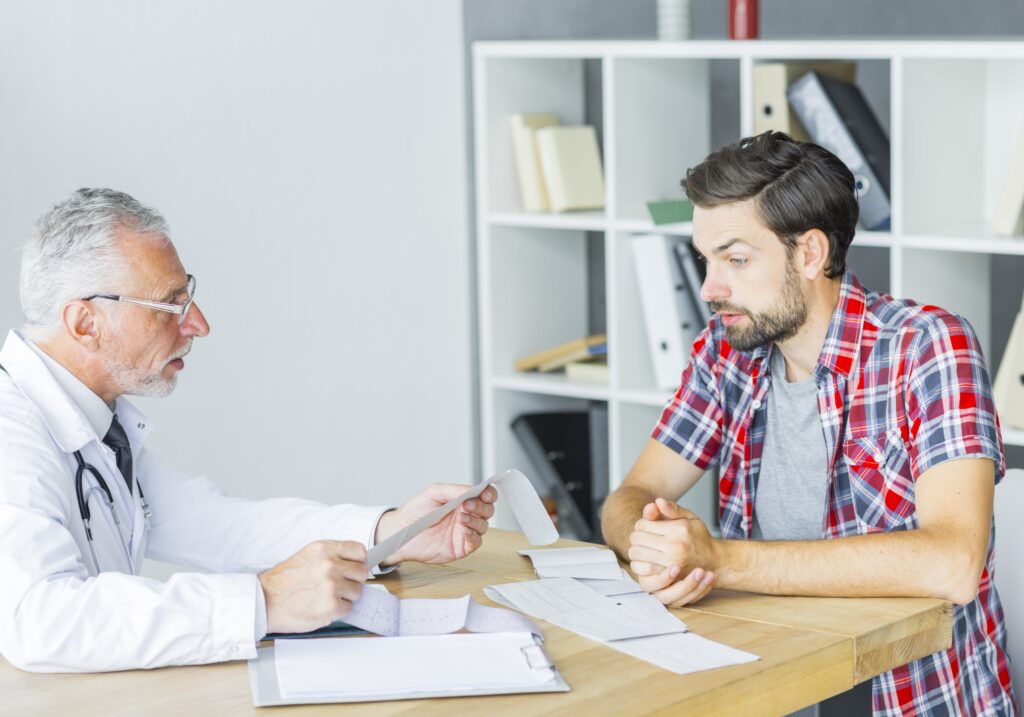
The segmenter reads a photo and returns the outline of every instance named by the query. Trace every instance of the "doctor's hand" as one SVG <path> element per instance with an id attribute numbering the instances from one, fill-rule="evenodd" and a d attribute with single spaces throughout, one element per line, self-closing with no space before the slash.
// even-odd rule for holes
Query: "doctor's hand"
<path id="1" fill-rule="evenodd" d="M 468 500 L 432 526 L 422 532 L 382 562 L 384 566 L 409 560 L 427 563 L 443 563 L 460 559 L 475 551 L 482 543 L 482 536 L 487 532 L 488 526 L 487 520 L 494 515 L 494 503 L 497 499 L 496 488 L 488 486 L 477 499 Z M 433 484 L 396 510 L 385 513 L 379 521 L 376 534 L 377 543 L 468 490 L 470 486 L 447 484 Z"/>
<path id="2" fill-rule="evenodd" d="M 717 544 L 705 525 L 695 514 L 671 501 L 660 498 L 644 507 L 642 518 L 637 521 L 631 534 L 628 554 L 631 569 L 638 577 L 638 582 L 644 590 L 654 595 L 665 604 L 676 607 L 695 602 L 710 592 L 716 580 L 715 571 L 719 563 Z"/>
<path id="3" fill-rule="evenodd" d="M 325 540 L 311 543 L 283 562 L 259 575 L 266 602 L 268 632 L 307 632 L 324 626 L 347 615 L 360 595 L 368 575 L 365 546 L 358 542 Z"/>

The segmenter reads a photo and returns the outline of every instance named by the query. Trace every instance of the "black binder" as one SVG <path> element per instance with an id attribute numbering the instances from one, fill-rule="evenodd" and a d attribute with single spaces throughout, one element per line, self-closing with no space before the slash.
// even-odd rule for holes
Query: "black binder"
<path id="1" fill-rule="evenodd" d="M 540 490 L 546 489 L 555 501 L 563 537 L 602 542 L 599 513 L 608 488 L 607 437 L 607 408 L 603 404 L 587 410 L 534 413 L 520 415 L 512 423 L 511 427 L 531 460 L 535 479 Z"/>
<path id="2" fill-rule="evenodd" d="M 843 161 L 854 175 L 857 185 L 861 224 L 868 229 L 888 229 L 891 212 L 890 205 L 890 143 L 884 131 L 858 86 L 815 72 L 810 72 L 792 85 L 787 92 L 790 104 L 814 142 L 829 150 Z"/>

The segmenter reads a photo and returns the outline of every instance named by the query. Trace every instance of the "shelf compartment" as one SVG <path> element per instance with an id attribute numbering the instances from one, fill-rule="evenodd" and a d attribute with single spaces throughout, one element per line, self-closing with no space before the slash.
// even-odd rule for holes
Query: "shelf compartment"
<path id="1" fill-rule="evenodd" d="M 588 296 L 588 242 L 603 241 L 604 235 L 576 231 L 507 227 L 495 227 L 490 232 L 489 292 L 491 309 L 486 330 L 491 336 L 491 371 L 498 375 L 513 373 L 515 359 L 591 334 L 591 323 Z"/>
<path id="2" fill-rule="evenodd" d="M 682 197 L 680 182 L 688 168 L 700 162 L 711 150 L 710 73 L 710 61 L 705 59 L 621 59 L 614 62 L 613 112 L 615 129 L 614 190 L 617 218 L 644 221 L 648 216 L 645 202 L 656 199 Z"/>
<path id="3" fill-rule="evenodd" d="M 905 59 L 902 107 L 906 128 L 902 162 L 904 169 L 905 232 L 918 235 L 991 237 L 990 225 L 994 208 L 1009 168 L 1012 150 L 1024 129 L 1024 59 L 940 59 Z"/>
<path id="4" fill-rule="evenodd" d="M 503 213 L 522 212 L 523 206 L 519 188 L 509 121 L 511 115 L 519 113 L 556 113 L 562 125 L 586 124 L 587 102 L 586 60 L 579 58 L 519 59 L 491 58 L 484 60 L 485 81 L 482 85 L 486 93 L 483 113 L 477 121 L 482 121 L 485 141 L 480 148 L 485 154 L 488 212 Z"/>

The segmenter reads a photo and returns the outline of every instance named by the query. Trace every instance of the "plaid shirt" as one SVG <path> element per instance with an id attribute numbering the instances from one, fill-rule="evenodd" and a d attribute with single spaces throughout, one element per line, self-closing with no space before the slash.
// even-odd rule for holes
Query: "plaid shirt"
<path id="1" fill-rule="evenodd" d="M 995 462 L 997 483 L 1004 473 L 1001 436 L 984 358 L 972 328 L 964 319 L 934 306 L 922 306 L 865 290 L 849 270 L 843 278 L 837 305 L 814 374 L 829 464 L 829 484 L 822 525 L 823 539 L 915 528 L 918 524 L 914 494 L 914 480 L 937 464 L 959 457 L 989 457 Z M 720 463 L 719 513 L 722 536 L 728 539 L 750 539 L 765 427 L 771 344 L 746 352 L 734 350 L 724 339 L 724 327 L 716 316 L 696 340 L 679 389 L 665 409 L 652 436 L 703 470 Z M 1016 713 L 1005 648 L 1006 633 L 1001 604 L 992 580 L 994 524 L 977 597 L 967 606 L 954 606 L 953 646 L 873 678 L 874 715 L 931 714 L 1007 715 Z"/>

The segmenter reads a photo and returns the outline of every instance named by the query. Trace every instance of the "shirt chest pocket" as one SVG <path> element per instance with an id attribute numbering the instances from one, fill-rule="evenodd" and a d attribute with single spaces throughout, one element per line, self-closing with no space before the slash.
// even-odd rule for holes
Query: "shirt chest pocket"
<path id="1" fill-rule="evenodd" d="M 887 531 L 902 527 L 913 527 L 906 524 L 913 519 L 915 512 L 914 482 L 911 474 L 909 457 L 900 438 L 885 433 L 873 436 L 857 437 L 846 440 L 843 447 L 844 458 L 848 469 L 851 494 L 857 516 L 868 532 Z"/>

